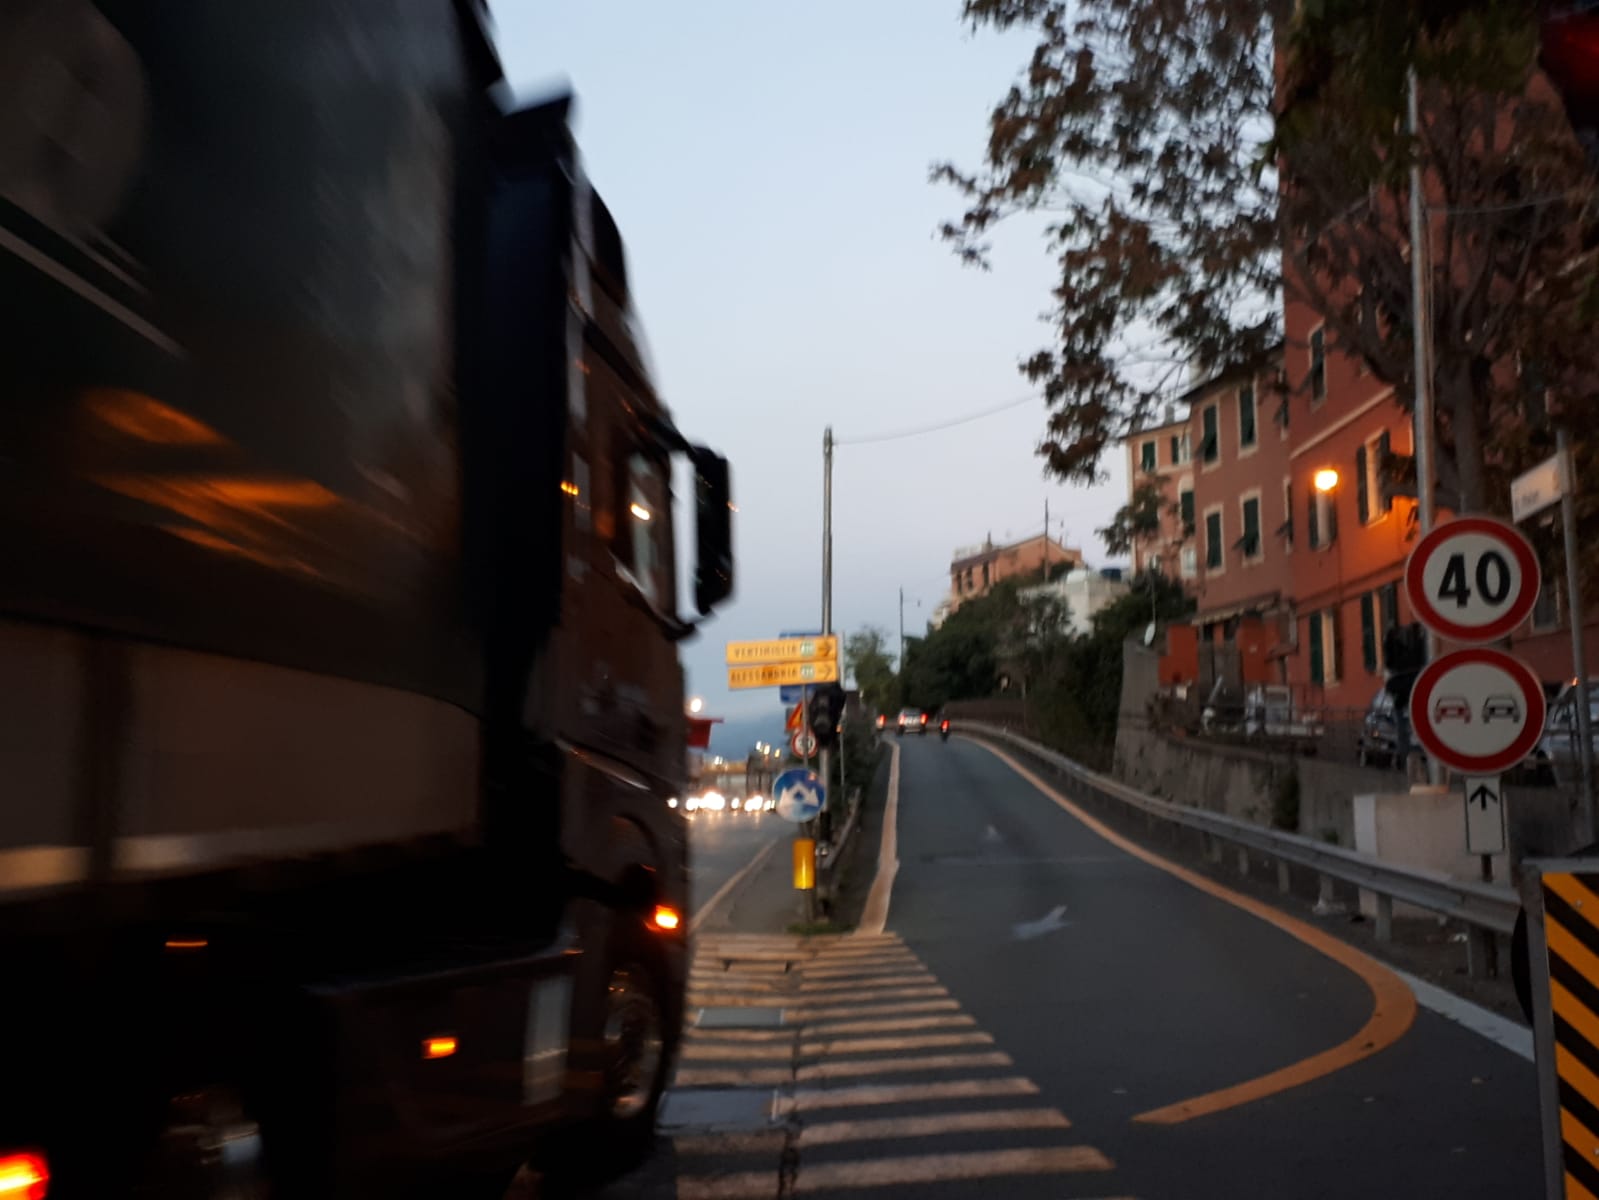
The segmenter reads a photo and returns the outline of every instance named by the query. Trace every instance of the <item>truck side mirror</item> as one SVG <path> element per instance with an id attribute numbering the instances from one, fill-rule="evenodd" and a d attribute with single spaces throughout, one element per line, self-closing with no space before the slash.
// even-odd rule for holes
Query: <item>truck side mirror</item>
<path id="1" fill-rule="evenodd" d="M 703 447 L 696 447 L 690 452 L 695 474 L 696 513 L 696 552 L 694 597 L 697 610 L 702 616 L 732 595 L 733 589 L 732 503 L 729 464 L 726 458 Z"/>

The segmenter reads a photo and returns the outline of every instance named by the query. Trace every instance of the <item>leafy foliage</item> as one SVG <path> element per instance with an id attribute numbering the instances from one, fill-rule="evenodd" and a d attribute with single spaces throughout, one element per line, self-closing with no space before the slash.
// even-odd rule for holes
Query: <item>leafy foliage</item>
<path id="1" fill-rule="evenodd" d="M 1266 363 L 1280 335 L 1283 294 L 1325 315 L 1329 344 L 1365 361 L 1405 406 L 1413 402 L 1413 353 L 1407 225 L 1408 167 L 1418 152 L 1426 163 L 1433 264 L 1431 278 L 1444 500 L 1468 507 L 1503 507 L 1507 477 L 1549 449 L 1545 401 L 1552 395 L 1575 426 L 1599 417 L 1599 345 L 1582 323 L 1594 295 L 1592 179 L 1558 102 L 1535 74 L 1535 9 L 1513 0 L 1371 4 L 1364 0 L 1306 0 L 1296 21 L 1290 0 L 965 0 L 964 16 L 975 27 L 1033 30 L 1037 44 L 1017 82 L 992 112 L 985 163 L 975 173 L 940 165 L 933 176 L 961 189 L 967 211 L 943 230 L 967 262 L 986 263 L 993 226 L 1019 211 L 1050 213 L 1049 244 L 1059 264 L 1053 343 L 1022 366 L 1041 389 L 1050 416 L 1039 451 L 1056 476 L 1086 482 L 1097 478 L 1105 450 L 1173 395 L 1189 362 L 1205 373 Z M 1401 120 L 1406 69 L 1414 61 L 1421 81 L 1422 136 L 1408 139 Z M 1276 76 L 1278 35 L 1288 52 L 1280 112 Z"/>
<path id="2" fill-rule="evenodd" d="M 1150 480 L 1144 480 L 1133 487 L 1128 503 L 1117 511 L 1109 525 L 1096 531 L 1103 541 L 1110 555 L 1129 555 L 1135 545 L 1151 541 L 1160 533 L 1163 511 L 1172 507 L 1164 498 L 1160 485 Z"/>
<path id="3" fill-rule="evenodd" d="M 843 654 L 846 671 L 854 680 L 867 710 L 887 713 L 896 710 L 901 704 L 899 687 L 886 632 L 874 627 L 867 627 L 845 637 Z"/>

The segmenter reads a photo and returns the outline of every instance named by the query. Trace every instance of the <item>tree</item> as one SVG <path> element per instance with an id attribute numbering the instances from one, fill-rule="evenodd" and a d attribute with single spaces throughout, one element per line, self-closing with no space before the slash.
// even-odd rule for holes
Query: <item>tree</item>
<path id="1" fill-rule="evenodd" d="M 1054 475 L 1086 482 L 1097 479 L 1104 452 L 1172 395 L 1188 362 L 1207 372 L 1265 365 L 1280 336 L 1283 289 L 1325 314 L 1329 343 L 1363 359 L 1406 407 L 1413 401 L 1411 308 L 1405 217 L 1411 145 L 1394 121 L 1407 62 L 1417 62 L 1426 117 L 1420 147 L 1428 167 L 1435 260 L 1432 275 L 1435 351 L 1443 437 L 1439 472 L 1450 498 L 1471 507 L 1501 505 L 1503 477 L 1545 451 L 1544 398 L 1552 392 L 1569 414 L 1599 415 L 1599 341 L 1581 334 L 1579 306 L 1595 275 L 1576 234 L 1593 223 L 1591 179 L 1557 101 L 1536 80 L 1532 9 L 1497 0 L 1471 4 L 1372 5 L 1363 0 L 1318 0 L 1291 26 L 1291 0 L 966 0 L 964 14 L 974 27 L 1034 29 L 1037 45 L 1022 76 L 992 113 L 985 165 L 973 174 L 943 165 L 933 175 L 962 189 L 967 211 L 943 230 L 967 261 L 986 263 L 993 226 L 1019 211 L 1051 213 L 1048 237 L 1059 264 L 1053 344 L 1022 365 L 1040 387 L 1050 416 L 1040 451 Z M 1283 113 L 1277 114 L 1276 38 L 1291 31 Z M 1493 454 L 1485 453 L 1483 430 L 1494 430 Z"/>
<path id="2" fill-rule="evenodd" d="M 1163 511 L 1170 508 L 1158 483 L 1145 479 L 1134 486 L 1127 504 L 1117 511 L 1109 525 L 1096 531 L 1103 541 L 1109 554 L 1126 555 L 1131 553 L 1135 545 L 1151 542 L 1160 534 Z"/>
<path id="3" fill-rule="evenodd" d="M 866 627 L 846 637 L 843 650 L 845 668 L 861 693 L 863 704 L 879 712 L 892 713 L 900 704 L 898 680 L 888 648 L 888 634 L 874 627 Z"/>

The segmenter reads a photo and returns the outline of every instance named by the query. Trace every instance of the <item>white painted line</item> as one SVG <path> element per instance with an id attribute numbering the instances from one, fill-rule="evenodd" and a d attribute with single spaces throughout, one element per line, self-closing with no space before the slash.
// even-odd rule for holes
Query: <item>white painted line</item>
<path id="1" fill-rule="evenodd" d="M 801 1082 L 833 1079 L 862 1078 L 878 1075 L 913 1073 L 921 1071 L 974 1069 L 1014 1066 L 1012 1059 L 1002 1051 L 980 1053 L 925 1055 L 920 1057 L 822 1062 L 799 1067 L 794 1076 Z"/>
<path id="2" fill-rule="evenodd" d="M 790 1061 L 794 1053 L 792 1044 L 754 1043 L 709 1043 L 696 1040 L 684 1042 L 680 1054 L 681 1061 L 688 1062 L 718 1061 L 727 1062 L 760 1061 Z"/>
<path id="3" fill-rule="evenodd" d="M 1390 968 L 1408 985 L 1422 1006 L 1499 1045 L 1529 1062 L 1535 1059 L 1533 1034 L 1530 1029 L 1397 968 Z"/>
<path id="4" fill-rule="evenodd" d="M 792 1007 L 800 1010 L 827 1005 L 842 1003 L 876 1002 L 899 999 L 907 1000 L 948 997 L 947 991 L 940 986 L 919 986 L 921 987 L 887 988 L 878 991 L 864 990 L 810 995 Z"/>
<path id="5" fill-rule="evenodd" d="M 788 1135 L 782 1131 L 764 1131 L 756 1133 L 730 1134 L 700 1134 L 679 1136 L 671 1139 L 674 1152 L 678 1157 L 703 1157 L 747 1154 L 776 1155 L 782 1152 Z"/>
<path id="6" fill-rule="evenodd" d="M 936 984 L 936 977 L 926 970 L 911 974 L 902 974 L 883 977 L 873 977 L 815 982 L 801 982 L 799 992 L 807 994 L 838 992 L 858 989 L 927 986 Z"/>
<path id="7" fill-rule="evenodd" d="M 1050 1129 L 1068 1129 L 1070 1121 L 1056 1109 L 1008 1109 L 831 1122 L 808 1126 L 799 1131 L 798 1142 L 801 1148 L 860 1141 L 942 1136 L 966 1132 Z"/>
<path id="8" fill-rule="evenodd" d="M 1031 1148 L 824 1163 L 806 1166 L 799 1172 L 791 1195 L 808 1195 L 836 1189 L 854 1189 L 990 1179 L 999 1177 L 1056 1174 L 1113 1170 L 1114 1162 L 1090 1145 L 1065 1147 Z M 677 1185 L 678 1200 L 765 1200 L 773 1194 L 774 1174 L 770 1169 L 713 1176 L 680 1178 Z"/>
<path id="9" fill-rule="evenodd" d="M 733 891 L 744 879 L 769 857 L 781 841 L 775 839 L 759 852 L 742 868 L 719 889 L 712 896 L 690 919 L 687 931 L 691 935 L 699 926 Z"/>
<path id="10" fill-rule="evenodd" d="M 886 925 L 893 882 L 898 869 L 897 848 L 897 812 L 899 800 L 900 747 L 891 743 L 891 762 L 877 871 L 867 899 L 859 929 L 860 933 L 867 935 L 882 934 Z"/>
<path id="11" fill-rule="evenodd" d="M 1040 1091 L 1037 1085 L 1023 1076 L 994 1079 L 940 1081 L 912 1084 L 866 1085 L 834 1089 L 799 1089 L 791 1096 L 774 1098 L 773 1119 L 781 1119 L 793 1114 L 840 1108 L 855 1108 L 894 1105 L 919 1101 L 948 1100 L 1035 1095 Z"/>
<path id="12" fill-rule="evenodd" d="M 755 1068 L 739 1069 L 733 1068 L 679 1068 L 674 1078 L 673 1086 L 680 1088 L 715 1086 L 735 1087 L 750 1086 L 775 1086 L 785 1084 L 793 1080 L 792 1068 Z"/>
<path id="13" fill-rule="evenodd" d="M 907 954 L 897 954 L 892 957 L 874 958 L 860 965 L 839 966 L 829 962 L 825 965 L 807 965 L 803 967 L 803 977 L 808 980 L 836 979 L 878 976 L 918 968 L 923 965 L 917 957 Z"/>
<path id="14" fill-rule="evenodd" d="M 792 1014 L 794 1021 L 805 1025 L 808 1030 L 815 1022 L 877 1018 L 900 1014 L 959 1011 L 959 1003 L 952 999 L 938 999 L 883 1005 L 864 1005 L 852 1004 L 837 1008 L 821 1007 L 807 1007 L 802 1011 L 797 1012 L 791 1008 L 784 1009 L 786 1013 Z"/>
<path id="15" fill-rule="evenodd" d="M 804 1042 L 801 1046 L 801 1054 L 808 1057 L 872 1053 L 898 1052 L 957 1046 L 993 1045 L 992 1035 L 978 1031 L 959 1033 L 931 1033 L 878 1037 L 846 1038 L 834 1040 Z"/>
<path id="16" fill-rule="evenodd" d="M 831 1036 L 845 1034 L 889 1033 L 914 1030 L 970 1027 L 976 1024 L 974 1017 L 963 1014 L 953 1014 L 903 1018 L 828 1022 L 819 1024 L 805 1024 L 806 1033 L 817 1036 Z"/>
<path id="17" fill-rule="evenodd" d="M 685 1044 L 704 1041 L 759 1043 L 781 1042 L 792 1043 L 798 1032 L 794 1027 L 785 1028 L 755 1029 L 689 1026 L 685 1031 L 684 1038 Z M 901 1027 L 896 1023 L 895 1028 Z"/>

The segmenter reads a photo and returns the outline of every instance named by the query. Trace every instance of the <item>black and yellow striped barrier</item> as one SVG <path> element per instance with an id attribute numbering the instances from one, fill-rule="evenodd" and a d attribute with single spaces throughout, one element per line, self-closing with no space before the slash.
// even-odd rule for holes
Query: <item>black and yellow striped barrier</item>
<path id="1" fill-rule="evenodd" d="M 1528 864 L 1536 883 L 1526 888 L 1534 1024 L 1542 1107 L 1546 1194 L 1552 1200 L 1599 1200 L 1599 860 Z"/>

